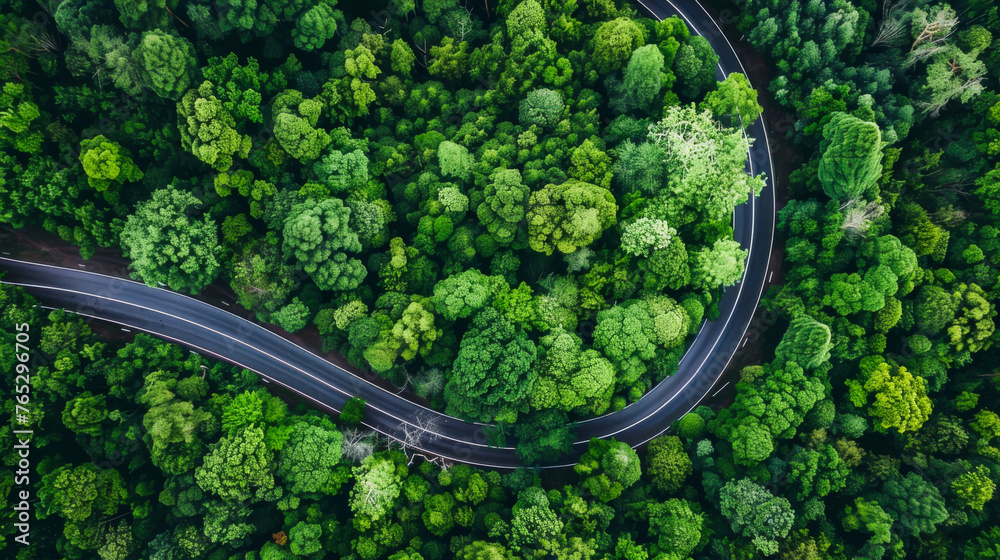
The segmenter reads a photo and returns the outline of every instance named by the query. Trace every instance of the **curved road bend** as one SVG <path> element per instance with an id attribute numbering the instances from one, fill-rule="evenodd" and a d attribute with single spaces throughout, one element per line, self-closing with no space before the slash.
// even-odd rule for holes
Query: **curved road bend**
<path id="1" fill-rule="evenodd" d="M 482 467 L 512 468 L 520 465 L 514 447 L 488 447 L 482 424 L 468 422 L 430 410 L 356 376 L 277 335 L 224 310 L 183 295 L 131 281 L 88 272 L 0 258 L 0 268 L 8 273 L 2 282 L 22 286 L 47 305 L 148 333 L 258 373 L 266 383 L 281 385 L 331 411 L 339 411 L 350 397 L 358 395 L 368 402 L 364 425 L 399 440 L 405 427 L 409 432 L 424 434 L 410 449 Z M 578 426 L 573 458 L 584 452 L 590 437 L 612 437 L 636 447 L 657 436 L 709 394 L 742 341 L 764 289 L 772 245 L 775 214 L 772 167 L 764 121 L 760 118 L 747 131 L 757 142 L 748 155 L 747 171 L 755 174 L 765 170 L 769 179 L 761 195 L 738 207 L 734 214 L 734 237 L 750 251 L 743 279 L 726 290 L 720 305 L 720 318 L 704 324 L 681 361 L 679 371 L 653 388 L 643 398 L 618 412 L 583 421 Z M 695 0 L 639 0 L 657 19 L 679 14 L 695 33 L 705 36 L 719 55 L 718 77 L 744 70 L 731 45 L 705 10 Z"/>

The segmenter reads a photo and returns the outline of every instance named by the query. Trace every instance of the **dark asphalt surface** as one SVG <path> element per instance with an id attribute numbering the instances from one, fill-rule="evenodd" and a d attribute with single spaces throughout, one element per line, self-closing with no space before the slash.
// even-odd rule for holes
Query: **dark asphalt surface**
<path id="1" fill-rule="evenodd" d="M 482 425 L 459 420 L 420 406 L 368 382 L 265 329 L 221 309 L 179 294 L 135 282 L 82 271 L 18 261 L 0 257 L 0 269 L 8 272 L 2 282 L 23 286 L 44 304 L 150 333 L 197 351 L 257 372 L 267 383 L 281 385 L 330 410 L 338 412 L 352 395 L 362 396 L 368 403 L 364 424 L 390 437 L 401 439 L 405 431 L 423 435 L 410 449 L 450 460 L 494 468 L 513 468 L 520 464 L 513 447 L 488 447 Z M 734 354 L 740 346 L 766 284 L 775 222 L 775 202 L 771 161 L 764 121 L 760 118 L 747 132 L 756 139 L 746 169 L 754 174 L 767 173 L 768 181 L 761 195 L 738 207 L 734 216 L 735 239 L 750 251 L 743 280 L 725 291 L 718 320 L 704 324 L 681 361 L 679 370 L 626 409 L 579 423 L 574 453 L 553 467 L 573 464 L 591 437 L 616 439 L 637 447 L 660 434 L 709 395 Z M 718 79 L 731 72 L 745 73 L 733 49 L 710 16 L 696 1 L 639 0 L 656 18 L 679 14 L 694 32 L 706 37 L 720 57 Z"/>

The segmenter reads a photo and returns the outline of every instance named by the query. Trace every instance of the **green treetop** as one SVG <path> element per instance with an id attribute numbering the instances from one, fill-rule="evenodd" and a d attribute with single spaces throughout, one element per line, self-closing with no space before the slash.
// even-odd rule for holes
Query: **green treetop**
<path id="1" fill-rule="evenodd" d="M 720 120 L 724 117 L 729 117 L 731 124 L 747 127 L 755 122 L 763 110 L 758 101 L 758 95 L 744 74 L 737 73 L 730 73 L 717 89 L 708 93 L 704 99 L 703 107 L 709 109 L 716 118 Z"/>
<path id="2" fill-rule="evenodd" d="M 744 136 L 740 129 L 720 127 L 709 111 L 697 111 L 693 106 L 672 106 L 666 109 L 664 119 L 650 127 L 649 138 L 661 148 L 666 172 L 668 193 L 672 195 L 667 202 L 671 214 L 682 219 L 684 205 L 691 212 L 716 220 L 728 220 L 737 205 L 747 200 L 752 192 L 755 197 L 764 186 L 763 176 L 752 177 L 745 172 L 745 161 L 751 140 Z"/>
<path id="3" fill-rule="evenodd" d="M 90 139 L 85 139 L 81 141 L 80 161 L 87 176 L 89 185 L 99 192 L 109 192 L 109 195 L 116 195 L 115 191 L 125 183 L 138 181 L 143 178 L 143 173 L 134 163 L 128 150 L 122 147 L 118 143 L 108 140 L 103 134 Z"/>
<path id="4" fill-rule="evenodd" d="M 196 89 L 189 90 L 178 103 L 179 123 L 182 145 L 196 157 L 219 171 L 225 171 L 233 165 L 235 156 L 245 157 L 249 154 L 251 143 L 249 136 L 239 134 L 235 129 L 235 120 L 219 99 L 214 95 L 212 83 L 206 81 Z"/>
<path id="5" fill-rule="evenodd" d="M 582 340 L 577 336 L 558 328 L 551 331 L 540 339 L 537 365 L 538 377 L 530 395 L 532 407 L 537 409 L 556 408 L 569 411 L 579 407 L 595 414 L 599 414 L 605 411 L 609 405 L 615 379 L 615 372 L 611 363 L 595 350 L 582 348 Z"/>
<path id="6" fill-rule="evenodd" d="M 786 498 L 773 496 L 768 490 L 748 479 L 744 478 L 737 481 L 729 481 L 720 492 L 720 510 L 729 520 L 734 531 L 752 540 L 758 551 L 765 555 L 773 555 L 778 551 L 779 539 L 783 539 L 789 533 L 795 518 L 795 514 Z"/>
<path id="7" fill-rule="evenodd" d="M 296 494 L 318 492 L 333 493 L 337 489 L 331 485 L 334 481 L 334 470 L 340 459 L 343 436 L 340 431 L 301 422 L 295 425 L 281 450 L 277 474 L 290 483 L 289 491 Z"/>
<path id="8" fill-rule="evenodd" d="M 353 468 L 355 484 L 350 493 L 350 506 L 355 515 L 353 522 L 356 528 L 363 531 L 387 515 L 393 508 L 402 488 L 401 479 L 395 465 L 391 459 L 377 456 L 368 456 L 361 465 Z"/>
<path id="9" fill-rule="evenodd" d="M 158 96 L 177 101 L 191 86 L 192 78 L 198 66 L 193 45 L 186 39 L 158 30 L 144 32 L 136 53 L 145 71 L 148 85 Z"/>
<path id="10" fill-rule="evenodd" d="M 339 198 L 330 198 L 317 203 L 311 200 L 294 206 L 285 222 L 283 232 L 285 253 L 295 257 L 302 269 L 309 273 L 321 289 L 336 290 L 354 289 L 368 273 L 359 260 L 349 258 L 342 251 L 357 252 L 362 249 L 356 233 L 349 227 L 350 211 Z"/>
<path id="11" fill-rule="evenodd" d="M 805 369 L 813 369 L 821 365 L 830 358 L 829 350 L 831 346 L 831 335 L 829 327 L 806 315 L 800 315 L 792 320 L 789 327 L 775 351 L 775 359 L 795 361 Z"/>
<path id="12" fill-rule="evenodd" d="M 571 253 L 592 243 L 609 227 L 614 224 L 618 207 L 610 191 L 594 185 L 574 180 L 558 185 L 550 184 L 530 195 L 527 215 L 529 242 L 532 249 L 550 256 L 555 249 L 565 253 Z"/>
<path id="13" fill-rule="evenodd" d="M 818 175 L 828 196 L 841 201 L 860 198 L 872 188 L 882 173 L 882 143 L 880 130 L 876 124 L 864 121 L 847 113 L 835 113 L 823 130 L 825 150 L 819 164 Z"/>
<path id="14" fill-rule="evenodd" d="M 601 501 L 608 502 L 618 497 L 622 491 L 638 481 L 641 474 L 640 460 L 635 451 L 625 443 L 612 440 L 600 440 L 593 438 L 589 441 L 588 450 L 574 467 L 575 471 L 583 477 L 583 487 L 588 490 Z"/>
<path id="15" fill-rule="evenodd" d="M 623 68 L 635 49 L 643 45 L 644 39 L 642 30 L 632 19 L 622 17 L 603 23 L 597 30 L 593 39 L 593 63 L 599 73 L 609 73 Z"/>
<path id="16" fill-rule="evenodd" d="M 302 94 L 296 90 L 285 90 L 275 98 L 272 108 L 272 117 L 274 121 L 274 135 L 281 147 L 293 157 L 302 162 L 310 162 L 317 159 L 332 140 L 325 130 L 315 128 L 323 108 L 323 103 L 315 99 L 303 99 Z"/>
<path id="17" fill-rule="evenodd" d="M 850 399 L 855 406 L 862 407 L 875 397 L 868 410 L 877 430 L 884 432 L 894 427 L 899 433 L 919 429 L 929 417 L 932 405 L 926 394 L 926 383 L 923 378 L 914 376 L 904 367 L 893 366 L 877 356 L 862 359 L 860 376 L 847 382 Z"/>
<path id="18" fill-rule="evenodd" d="M 337 29 L 337 19 L 338 13 L 330 4 L 320 3 L 304 11 L 297 19 L 292 35 L 294 45 L 298 48 L 308 51 L 322 48 L 325 42 L 335 36 Z"/>
<path id="19" fill-rule="evenodd" d="M 200 221 L 191 216 L 193 210 L 202 203 L 190 194 L 171 187 L 155 191 L 150 199 L 138 205 L 134 214 L 129 217 L 121 234 L 121 242 L 126 255 L 132 259 L 132 268 L 143 281 L 152 286 L 162 282 L 174 290 L 196 293 L 214 279 L 219 270 L 220 249 L 216 223 L 207 215 Z"/>
<path id="20" fill-rule="evenodd" d="M 497 311 L 487 307 L 477 315 L 472 326 L 464 335 L 445 391 L 450 413 L 481 421 L 505 420 L 509 422 L 514 420 L 530 394 L 538 372 L 533 366 L 536 354 L 535 344 L 529 340 L 522 329 L 503 319 Z"/>

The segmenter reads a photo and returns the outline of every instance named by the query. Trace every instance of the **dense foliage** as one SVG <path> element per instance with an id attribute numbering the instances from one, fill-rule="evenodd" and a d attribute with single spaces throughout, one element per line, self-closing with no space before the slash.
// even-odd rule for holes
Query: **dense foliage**
<path id="1" fill-rule="evenodd" d="M 732 238 L 732 209 L 760 189 L 765 179 L 744 173 L 747 140 L 740 127 L 761 110 L 745 77 L 736 74 L 716 84 L 712 49 L 676 18 L 657 23 L 624 4 L 526 1 L 471 8 L 452 0 L 390 3 L 379 21 L 334 1 L 121 2 L 64 0 L 31 18 L 33 7 L 18 1 L 2 3 L 11 42 L 4 78 L 0 219 L 17 227 L 38 225 L 78 245 L 86 258 L 99 247 L 121 247 L 137 280 L 197 294 L 214 281 L 226 282 L 257 318 L 293 332 L 315 325 L 325 347 L 456 414 L 485 422 L 531 421 L 538 412 L 559 420 L 621 409 L 669 373 L 704 315 L 713 316 L 722 289 L 740 280 L 746 254 Z M 632 349 L 615 339 L 614 325 L 624 322 L 641 331 Z"/>
<path id="2" fill-rule="evenodd" d="M 510 425 L 525 462 L 556 460 L 573 440 L 570 419 L 621 409 L 675 369 L 686 340 L 714 310 L 721 289 L 739 279 L 746 253 L 732 239 L 729 214 L 763 183 L 743 173 L 743 126 L 763 110 L 745 76 L 715 80 L 712 48 L 675 18 L 656 23 L 616 0 L 506 0 L 466 6 L 455 0 L 396 0 L 370 22 L 333 2 L 64 0 L 35 5 L 1 1 L 8 49 L 0 54 L 0 220 L 18 227 L 40 225 L 92 254 L 96 247 L 122 247 L 141 280 L 195 293 L 219 278 L 260 318 L 292 332 L 315 324 L 326 346 L 458 416 Z M 21 559 L 44 558 L 275 560 L 338 558 L 410 560 L 548 558 L 600 559 L 775 558 L 800 560 L 990 558 L 1000 556 L 1000 514 L 994 495 L 1000 476 L 1000 383 L 994 365 L 1000 250 L 1000 10 L 987 0 L 880 2 L 872 0 L 748 0 L 737 25 L 776 70 L 767 90 L 794 119 L 786 140 L 805 157 L 788 184 L 791 199 L 779 213 L 778 233 L 784 244 L 783 284 L 771 287 L 762 305 L 776 316 L 774 360 L 742 368 L 730 406 L 697 408 L 638 453 L 615 440 L 593 440 L 573 472 L 490 472 L 410 458 L 358 426 L 366 403 L 354 399 L 338 420 L 288 404 L 263 390 L 251 373 L 214 363 L 143 335 L 126 345 L 103 341 L 75 317 L 40 310 L 16 288 L 0 288 L 0 343 L 11 348 L 15 323 L 29 321 L 43 361 L 33 378 L 37 498 L 32 549 L 12 543 L 8 509 L 1 547 Z M 16 464 L 10 420 L 0 430 L 6 466 Z M 11 395 L 12 376 L 0 380 L 0 395 Z M 2 352 L 0 365 L 11 372 L 14 358 Z"/>

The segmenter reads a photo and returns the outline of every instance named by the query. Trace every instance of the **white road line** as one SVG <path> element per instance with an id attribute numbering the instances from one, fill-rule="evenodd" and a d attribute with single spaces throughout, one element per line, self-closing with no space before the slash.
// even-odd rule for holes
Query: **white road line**
<path id="1" fill-rule="evenodd" d="M 745 347 L 749 340 L 749 337 L 747 337 L 744 341 L 741 347 L 741 350 L 744 346 Z"/>
<path id="2" fill-rule="evenodd" d="M 221 361 L 225 361 L 258 374 L 265 383 L 276 383 L 292 391 L 321 406 L 339 413 L 339 410 L 304 393 L 239 362 L 188 342 L 153 331 L 148 331 L 140 327 L 70 310 L 64 311 L 78 315 L 121 325 L 126 325 L 136 329 L 145 331 L 167 340 L 181 345 L 193 347 L 204 353 L 215 357 Z M 487 468 L 500 469 L 514 469 L 515 467 L 491 465 L 448 456 L 412 445 L 406 446 L 428 454 L 463 463 Z M 373 430 L 402 444 L 404 442 L 391 434 L 384 432 L 377 427 L 366 423 L 362 420 L 361 424 Z M 511 448 L 495 448 L 499 449 L 513 449 Z"/>
<path id="3" fill-rule="evenodd" d="M 201 304 L 206 305 L 224 313 L 241 323 L 257 329 L 270 336 L 275 337 L 321 360 L 337 370 L 344 372 L 372 387 L 388 394 L 395 394 L 382 387 L 371 382 L 360 375 L 330 362 L 312 351 L 301 346 L 290 340 L 275 334 L 262 326 L 225 311 L 185 294 L 149 285 L 127 278 L 121 278 L 84 270 L 78 272 L 112 280 L 116 280 L 136 285 L 145 288 L 163 291 L 167 294 L 186 299 Z M 16 263 L 53 268 L 59 270 L 68 270 L 62 267 L 41 263 L 36 263 L 0 257 L 0 260 L 9 260 Z M 411 405 L 445 418 L 453 418 L 415 402 L 407 400 Z M 466 423 L 482 426 L 491 426 L 490 424 L 466 421 Z M 161 287 L 166 285 L 160 283 Z"/>
<path id="4" fill-rule="evenodd" d="M 771 173 L 768 177 L 772 191 L 775 187 L 775 177 L 773 163 L 773 159 L 770 155 L 770 145 L 766 126 L 762 126 L 762 132 L 764 136 L 764 142 L 768 149 L 768 162 Z M 716 29 L 718 29 L 719 33 L 725 41 L 729 44 L 730 48 L 734 54 L 738 64 L 739 64 L 743 74 L 745 75 L 747 74 L 744 68 L 740 59 L 732 45 L 728 40 L 725 35 L 708 13 L 699 2 L 699 6 L 713 24 L 715 24 Z M 685 15 L 683 11 L 678 9 L 670 0 L 666 0 L 681 16 L 692 27 L 694 27 L 692 23 L 689 18 Z M 644 421 L 652 415 L 657 413 L 680 393 L 679 391 L 659 407 L 651 414 L 645 418 L 643 418 L 640 422 Z M 773 250 L 774 238 L 773 227 L 771 231 L 770 241 L 770 245 L 767 254 L 770 255 Z M 719 378 L 723 374 L 728 367 L 732 360 L 733 356 L 730 356 L 725 365 L 719 372 Z M 652 14 L 659 20 L 660 18 L 641 0 L 636 0 L 643 6 Z M 765 285 L 762 284 L 759 292 L 757 298 L 758 303 L 764 291 Z M 776 212 L 776 208 L 773 200 L 771 209 L 772 215 L 772 223 Z M 694 403 L 688 411 L 688 413 L 695 409 L 699 405 L 700 399 Z M 751 201 L 755 210 L 757 198 L 755 196 Z M 645 441 L 634 445 L 637 447 L 647 442 L 654 438 L 650 438 Z M 681 387 L 682 391 L 694 378 L 693 376 L 692 379 L 685 383 L 685 385 Z M 601 437 L 608 437 L 615 434 L 620 433 L 620 430 L 611 434 L 603 436 Z M 764 125 L 763 115 L 758 117 L 758 119 Z M 754 219 L 752 223 L 752 233 L 756 223 L 756 219 Z M 743 336 L 749 328 L 749 322 L 744 329 Z M 751 172 L 752 174 L 753 163 L 750 157 Z M 747 262 L 748 264 L 750 261 L 750 256 L 748 253 Z M 704 364 L 704 360 L 698 368 L 699 370 Z M 718 342 L 712 347 L 713 352 Z M 740 288 L 740 294 L 742 291 L 742 282 Z M 626 429 L 630 428 L 636 424 L 627 427 Z M 752 243 L 751 245 L 751 252 L 752 250 Z M 717 382 L 718 378 L 714 381 Z M 721 67 L 721 61 L 720 63 L 720 69 Z M 740 299 L 737 297 L 737 301 Z M 735 305 L 734 307 L 734 313 L 735 311 Z M 749 81 L 749 75 L 748 78 Z"/>
<path id="5" fill-rule="evenodd" d="M 636 422 L 626 427 L 611 434 L 606 435 L 601 437 L 609 437 L 631 428 L 640 423 L 645 421 L 652 416 L 660 411 L 683 391 L 697 375 L 695 375 L 690 379 L 673 395 L 663 403 L 652 413 L 643 418 Z M 741 72 L 745 75 L 747 74 L 745 69 L 742 64 L 742 62 L 736 52 L 732 45 L 721 29 L 704 7 L 699 4 L 699 6 L 707 17 L 709 22 L 710 20 L 714 26 L 718 31 L 720 36 L 723 38 L 730 47 L 735 57 L 737 63 L 740 67 Z M 768 176 L 768 180 L 772 189 L 775 187 L 774 183 L 775 177 L 774 173 L 773 160 L 770 155 L 770 146 L 768 138 L 767 127 L 765 126 L 761 126 L 765 144 L 768 149 L 768 162 L 771 173 Z M 752 203 L 751 206 L 752 217 L 751 222 L 751 243 L 750 248 L 751 254 L 753 249 L 753 244 L 752 242 L 755 236 L 756 218 L 756 209 L 758 198 L 756 197 L 751 197 L 750 203 Z M 670 0 L 666 0 L 680 15 L 689 25 L 690 27 L 695 28 L 694 24 L 691 21 L 685 14 L 682 10 L 678 9 L 676 5 L 671 2 Z M 727 318 L 726 322 L 723 327 L 723 335 L 725 330 L 725 326 L 730 323 L 734 314 L 736 306 L 734 305 L 732 311 Z M 721 334 L 720 336 L 715 342 L 712 346 L 708 354 L 709 357 L 712 354 L 722 338 Z M 643 5 L 646 9 L 658 19 L 661 19 L 641 0 L 637 0 L 639 4 Z M 372 386 L 382 390 L 388 393 L 385 389 L 379 386 L 375 385 L 367 380 L 355 375 L 359 379 L 367 383 Z M 770 255 L 773 248 L 774 241 L 773 228 L 771 234 L 770 245 L 768 251 L 768 255 Z M 736 299 L 738 303 L 742 294 L 743 286 L 742 278 L 741 278 L 739 291 L 737 293 Z M 720 371 L 719 378 L 726 369 L 732 360 L 733 356 L 730 356 L 726 363 Z M 751 175 L 753 175 L 753 161 L 748 149 L 748 159 L 749 165 L 751 169 Z M 316 356 L 314 353 L 299 346 L 293 342 L 283 339 L 284 340 L 305 351 Z M 762 284 L 761 288 L 758 294 L 757 299 L 759 303 L 760 298 L 763 294 L 765 286 Z M 698 367 L 696 371 L 702 369 L 700 368 L 704 366 L 708 359 L 707 356 Z M 409 402 L 413 406 L 419 407 L 427 410 L 431 410 L 417 403 Z M 461 440 L 463 444 L 464 443 L 471 445 L 477 445 L 481 447 L 489 447 L 487 446 L 482 446 L 474 443 Z M 725 75 L 725 70 L 726 69 L 722 68 L 721 62 L 718 65 L 720 71 Z M 774 204 L 772 202 L 772 221 L 776 209 Z M 169 292 L 183 297 L 188 297 L 188 299 L 195 299 L 183 294 L 176 294 L 176 292 Z M 246 322 L 261 329 L 267 331 L 262 327 L 248 321 Z M 688 412 L 689 412 L 698 406 L 699 402 L 695 402 L 695 403 Z M 590 419 L 579 423 L 583 423 L 595 420 L 604 416 Z M 337 366 L 333 366 L 344 372 L 351 373 L 344 369 Z M 124 279 L 118 279 L 139 284 L 141 284 L 132 280 Z M 743 334 L 745 334 L 749 327 L 749 322 L 744 329 Z M 469 464 L 476 464 L 471 462 L 458 459 L 454 459 L 456 460 L 468 463 Z M 329 385 L 333 388 L 341 392 L 344 392 L 335 386 Z M 746 262 L 749 263 L 751 255 L 749 253 Z M 759 117 L 759 122 L 763 123 L 763 116 Z M 50 289 L 57 289 L 65 291 L 71 291 L 69 290 L 64 290 L 60 288 L 47 288 Z M 699 331 L 699 335 L 704 327 L 705 323 L 703 323 L 702 327 Z M 326 363 L 330 363 L 321 357 L 317 356 Z M 478 422 L 474 424 L 486 426 L 487 424 L 478 423 Z M 52 265 L 40 265 L 43 266 L 49 266 L 53 268 L 59 268 L 57 267 L 52 267 Z M 267 355 L 265 352 L 258 350 L 260 353 Z M 646 442 L 640 442 L 642 443 L 636 444 L 636 446 L 641 445 Z M 318 380 L 328 385 L 330 384 L 325 382 L 326 381 Z M 440 415 L 446 418 L 452 418 L 444 415 Z M 454 439 L 446 436 L 441 436 L 449 439 Z M 136 305 L 134 304 L 129 304 L 125 302 L 121 302 L 130 305 Z M 552 468 L 561 467 L 559 466 L 552 466 Z M 744 270 L 744 278 L 746 274 L 746 270 Z M 431 411 L 436 414 L 440 414 L 435 411 Z M 510 448 L 499 448 L 502 449 L 512 449 Z M 389 416 L 395 418 L 394 416 L 386 414 Z M 579 443 L 586 443 L 584 442 L 576 442 Z M 105 275 L 98 275 L 101 276 L 107 276 Z M 743 134 L 746 134 L 745 130 Z M 110 299 L 109 297 L 104 299 Z M 95 273 L 89 273 L 92 274 L 97 274 Z M 456 441 L 461 441 L 459 440 L 453 440 Z M 311 375 L 307 373 L 307 375 Z M 222 335 L 225 336 L 229 335 Z M 693 347 L 693 341 L 692 344 Z"/>
<path id="6" fill-rule="evenodd" d="M 252 345 L 246 342 L 186 318 L 171 314 L 164 311 L 147 307 L 139 304 L 116 299 L 105 296 L 101 296 L 64 288 L 7 282 L 2 282 L 7 284 L 66 292 L 111 301 L 167 316 L 180 321 L 199 327 L 222 337 L 226 338 L 243 345 L 288 367 L 296 370 L 348 397 L 355 396 L 350 393 L 282 359 Z M 438 433 L 437 435 L 442 438 L 473 446 L 496 449 L 508 449 L 513 450 L 516 448 L 510 447 L 494 447 L 465 440 L 461 440 L 450 437 L 444 434 Z M 369 404 L 367 406 L 403 424 L 408 424 L 417 427 L 421 427 L 416 424 L 409 422 L 394 415 L 373 405 Z M 445 419 L 455 419 L 436 411 L 431 411 Z M 151 330 L 139 328 L 142 330 L 161 336 L 166 336 Z M 322 361 L 336 368 L 336 366 L 325 360 Z M 185 342 L 184 344 L 188 346 L 195 346 Z M 369 384 L 380 389 L 385 390 L 373 384 Z M 277 337 L 281 340 L 287 340 L 280 337 Z M 345 372 L 342 368 L 337 368 Z M 192 350 L 191 353 L 197 353 Z"/>
<path id="7" fill-rule="evenodd" d="M 127 332 L 131 332 L 131 330 L 125 328 L 121 328 L 122 331 Z"/>
<path id="8" fill-rule="evenodd" d="M 768 283 L 771 283 L 773 279 L 773 277 L 774 271 L 771 271 L 769 276 Z"/>
<path id="9" fill-rule="evenodd" d="M 730 384 L 730 382 L 726 382 L 723 386 L 719 388 L 716 392 L 712 394 L 712 397 L 715 397 L 717 395 Z"/>

